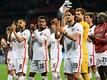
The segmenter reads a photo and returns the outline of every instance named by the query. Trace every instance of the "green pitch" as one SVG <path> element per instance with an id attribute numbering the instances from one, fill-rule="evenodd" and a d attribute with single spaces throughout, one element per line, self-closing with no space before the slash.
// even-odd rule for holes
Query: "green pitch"
<path id="1" fill-rule="evenodd" d="M 1 65 L 0 63 L 0 80 L 7 80 L 7 69 L 6 65 Z M 63 70 L 64 72 L 64 66 L 63 68 L 64 61 L 62 61 L 61 69 L 60 72 L 62 79 L 63 80 L 65 80 L 64 74 Z M 35 80 L 41 80 L 41 75 L 39 73 L 35 75 Z M 49 72 L 48 75 L 48 80 L 52 80 L 52 76 L 51 72 Z M 29 70 L 28 68 L 28 72 L 26 76 L 28 80 Z M 93 75 L 93 80 L 95 80 L 94 76 Z M 28 66 L 30 66 L 29 63 Z M 50 71 L 50 69 L 48 70 Z M 50 68 L 50 67 L 49 66 L 49 68 Z M 14 78 L 14 80 L 15 80 L 15 79 Z"/>

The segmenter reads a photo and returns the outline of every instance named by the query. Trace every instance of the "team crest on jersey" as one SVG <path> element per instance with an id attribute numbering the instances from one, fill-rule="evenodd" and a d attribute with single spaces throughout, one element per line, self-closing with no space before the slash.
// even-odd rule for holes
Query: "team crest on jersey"
<path id="1" fill-rule="evenodd" d="M 74 28 L 72 28 L 71 31 L 74 31 Z"/>

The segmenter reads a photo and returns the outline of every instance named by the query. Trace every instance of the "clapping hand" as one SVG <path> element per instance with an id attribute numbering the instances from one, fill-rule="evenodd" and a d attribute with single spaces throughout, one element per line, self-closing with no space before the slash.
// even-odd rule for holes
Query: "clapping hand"
<path id="1" fill-rule="evenodd" d="M 65 31 L 64 29 L 61 25 L 61 21 L 56 18 L 54 19 L 53 19 L 51 23 L 53 27 L 54 25 L 55 29 L 55 30 L 63 34 Z"/>
<path id="2" fill-rule="evenodd" d="M 16 31 L 16 25 L 14 24 L 12 24 L 10 29 L 11 29 L 12 32 Z"/>

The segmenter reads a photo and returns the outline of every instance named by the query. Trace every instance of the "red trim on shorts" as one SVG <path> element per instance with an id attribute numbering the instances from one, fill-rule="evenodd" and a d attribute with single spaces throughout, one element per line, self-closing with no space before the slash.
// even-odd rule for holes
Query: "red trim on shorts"
<path id="1" fill-rule="evenodd" d="M 24 66 L 26 59 L 25 61 L 26 57 L 26 39 L 24 37 L 24 58 L 22 68 L 22 73 L 24 70 Z"/>
<path id="2" fill-rule="evenodd" d="M 60 50 L 59 45 L 59 40 L 57 44 L 58 53 L 57 60 L 58 58 L 57 63 L 55 69 L 55 73 L 59 62 L 59 54 Z"/>
<path id="3" fill-rule="evenodd" d="M 95 60 L 94 62 L 95 55 L 94 54 L 95 50 L 94 52 L 95 48 L 95 46 L 93 44 L 93 47 L 92 58 L 93 65 L 95 65 Z"/>
<path id="4" fill-rule="evenodd" d="M 79 36 L 79 40 L 80 50 L 80 55 L 78 68 L 78 73 L 80 71 L 81 61 L 82 50 L 81 45 L 81 36 Z"/>
<path id="5" fill-rule="evenodd" d="M 44 42 L 45 46 L 44 44 L 45 50 L 46 59 L 45 64 L 45 69 L 47 72 L 47 59 L 48 61 L 47 54 L 48 54 L 47 47 L 47 41 L 45 39 Z"/>

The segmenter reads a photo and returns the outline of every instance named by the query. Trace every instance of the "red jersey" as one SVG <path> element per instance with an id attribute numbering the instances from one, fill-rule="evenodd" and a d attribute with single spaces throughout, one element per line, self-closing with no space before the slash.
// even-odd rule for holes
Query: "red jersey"
<path id="1" fill-rule="evenodd" d="M 104 52 L 106 49 L 107 51 L 107 23 L 105 23 L 97 25 L 94 31 L 95 37 L 96 35 L 95 42 L 95 50 L 97 53 Z"/>

